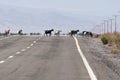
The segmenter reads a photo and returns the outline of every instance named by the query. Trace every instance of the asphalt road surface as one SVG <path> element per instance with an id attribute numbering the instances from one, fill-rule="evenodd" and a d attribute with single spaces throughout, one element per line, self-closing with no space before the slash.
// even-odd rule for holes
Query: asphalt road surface
<path id="1" fill-rule="evenodd" d="M 14 37 L 7 38 L 3 39 L 0 39 L 0 80 L 94 80 L 96 79 L 90 77 L 90 74 L 87 68 L 86 67 L 84 62 L 82 58 L 79 53 L 78 49 L 76 46 L 75 39 L 72 37 L 54 37 L 56 36 L 51 37 L 47 37 L 29 36 L 16 36 Z M 91 56 L 87 51 L 81 38 L 76 38 L 78 39 L 78 43 L 81 45 L 83 53 L 85 56 L 93 72 L 97 79 L 96 80 L 112 80 L 109 75 L 106 75 L 111 71 L 107 68 L 105 68 L 105 67 L 101 62 L 101 64 L 96 61 Z"/>

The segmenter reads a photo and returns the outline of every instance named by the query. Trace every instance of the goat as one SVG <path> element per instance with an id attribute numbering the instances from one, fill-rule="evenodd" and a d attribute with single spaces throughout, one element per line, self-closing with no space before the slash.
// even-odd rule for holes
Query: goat
<path id="1" fill-rule="evenodd" d="M 48 33 L 50 37 L 52 34 L 51 32 L 55 30 L 53 29 L 49 30 L 45 30 L 45 31 L 44 35 L 47 36 L 48 36 Z"/>
<path id="2" fill-rule="evenodd" d="M 58 31 L 55 31 L 54 35 L 59 36 L 61 34 L 59 33 L 63 31 L 60 30 L 56 30 Z"/>
<path id="3" fill-rule="evenodd" d="M 5 30 L 5 33 L 2 35 L 7 36 L 10 34 L 10 30 Z"/>
<path id="4" fill-rule="evenodd" d="M 73 36 L 78 35 L 76 34 L 80 31 L 78 30 L 72 30 L 68 32 L 68 35 Z"/>
<path id="5" fill-rule="evenodd" d="M 93 37 L 93 33 L 88 31 L 83 31 L 82 33 L 82 37 L 83 36 Z"/>
<path id="6" fill-rule="evenodd" d="M 20 35 L 23 35 L 22 31 L 24 31 L 22 29 L 18 31 L 19 36 Z"/>

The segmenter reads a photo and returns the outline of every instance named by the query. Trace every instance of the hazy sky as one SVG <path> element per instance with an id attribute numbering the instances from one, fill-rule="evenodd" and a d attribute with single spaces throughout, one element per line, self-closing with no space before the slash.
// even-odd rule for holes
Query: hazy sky
<path id="1" fill-rule="evenodd" d="M 93 18 L 95 16 L 102 16 L 103 18 L 102 20 L 107 19 L 112 17 L 112 15 L 119 14 L 120 14 L 120 0 L 0 0 L 0 4 L 3 5 L 8 5 L 21 7 L 25 8 L 23 7 L 32 8 L 38 8 L 48 10 L 58 10 L 64 13 L 67 13 L 68 15 L 73 14 L 75 16 L 80 17 L 77 15 L 81 14 L 79 15 L 89 15 L 91 16 L 92 14 Z M 100 22 L 102 21 L 97 21 Z"/>
<path id="2" fill-rule="evenodd" d="M 88 14 L 87 12 L 92 15 L 92 14 L 95 15 L 107 15 L 107 14 L 109 15 L 115 13 L 117 13 L 120 9 L 120 0 L 0 0 L 1 5 L 2 4 L 13 5 L 25 7 L 29 7 L 40 8 L 44 8 L 57 9 L 65 11 L 76 11 L 76 12 L 78 11 L 84 14 L 86 14 L 86 13 Z"/>

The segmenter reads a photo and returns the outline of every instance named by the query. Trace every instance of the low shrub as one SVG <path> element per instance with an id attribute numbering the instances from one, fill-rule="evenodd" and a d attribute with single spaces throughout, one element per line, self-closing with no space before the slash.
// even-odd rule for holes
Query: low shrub
<path id="1" fill-rule="evenodd" d="M 102 37 L 101 40 L 104 45 L 108 44 L 109 41 L 108 38 L 104 37 Z"/>

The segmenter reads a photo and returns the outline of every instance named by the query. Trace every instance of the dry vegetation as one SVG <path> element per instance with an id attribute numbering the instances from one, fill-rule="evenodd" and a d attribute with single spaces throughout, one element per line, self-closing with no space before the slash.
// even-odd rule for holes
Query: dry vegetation
<path id="1" fill-rule="evenodd" d="M 118 33 L 106 33 L 108 34 L 104 34 L 101 38 L 101 39 L 103 43 L 104 44 L 110 46 L 112 46 L 111 53 L 117 54 L 120 53 L 120 49 L 119 51 L 120 47 L 120 34 Z"/>

